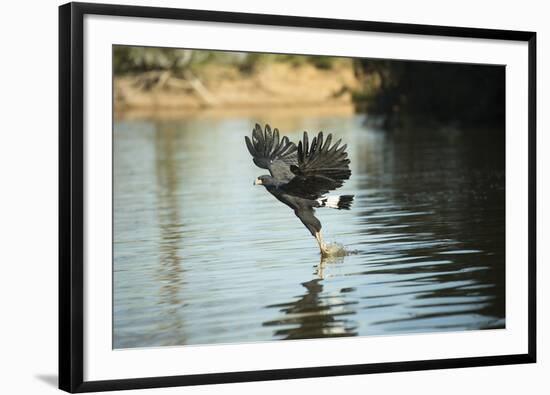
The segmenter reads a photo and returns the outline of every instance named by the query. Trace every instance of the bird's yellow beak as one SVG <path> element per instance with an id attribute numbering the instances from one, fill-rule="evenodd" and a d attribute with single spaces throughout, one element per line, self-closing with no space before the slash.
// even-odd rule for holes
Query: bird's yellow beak
<path id="1" fill-rule="evenodd" d="M 254 182 L 253 185 L 262 185 L 262 183 L 261 179 L 257 178 Z"/>

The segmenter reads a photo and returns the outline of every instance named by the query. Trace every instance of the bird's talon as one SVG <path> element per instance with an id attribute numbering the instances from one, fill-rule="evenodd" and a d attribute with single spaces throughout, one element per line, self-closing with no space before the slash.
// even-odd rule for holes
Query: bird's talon
<path id="1" fill-rule="evenodd" d="M 315 233 L 315 237 L 319 245 L 320 250 L 322 258 L 323 257 L 325 257 L 329 256 L 329 251 L 326 245 L 323 241 L 322 236 L 320 232 Z"/>

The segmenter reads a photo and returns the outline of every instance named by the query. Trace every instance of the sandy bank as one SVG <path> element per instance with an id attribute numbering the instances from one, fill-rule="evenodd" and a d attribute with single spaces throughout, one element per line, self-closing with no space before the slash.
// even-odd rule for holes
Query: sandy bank
<path id="1" fill-rule="evenodd" d="M 308 64 L 294 66 L 282 63 L 272 63 L 264 66 L 252 73 L 244 73 L 233 66 L 208 65 L 195 72 L 188 71 L 178 75 L 168 71 L 154 71 L 131 75 L 114 77 L 114 93 L 115 113 L 119 118 L 152 117 L 157 116 L 176 117 L 206 114 L 213 116 L 260 112 L 265 111 L 297 109 L 304 111 L 342 114 L 353 112 L 352 92 L 360 86 L 350 64 L 340 64 L 331 69 L 320 69 Z"/>

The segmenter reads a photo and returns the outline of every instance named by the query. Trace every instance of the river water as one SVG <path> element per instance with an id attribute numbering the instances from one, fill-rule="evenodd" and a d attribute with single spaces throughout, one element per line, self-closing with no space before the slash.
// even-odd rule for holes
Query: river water
<path id="1" fill-rule="evenodd" d="M 115 348 L 246 342 L 344 336 L 362 336 L 503 328 L 505 324 L 504 231 L 505 217 L 503 132 L 455 129 L 386 131 L 365 127 L 364 116 L 278 116 L 273 118 L 243 117 L 154 121 L 118 120 L 114 126 L 114 237 L 113 275 L 114 279 L 113 342 Z M 267 171 L 254 166 L 244 143 L 244 136 L 251 133 L 254 123 L 269 121 L 296 142 L 302 130 L 331 132 L 348 144 L 353 177 L 337 192 L 357 195 L 352 210 L 317 209 L 326 241 L 341 243 L 350 254 L 321 261 L 317 244 L 293 213 L 261 187 L 252 185 L 254 179 Z"/>

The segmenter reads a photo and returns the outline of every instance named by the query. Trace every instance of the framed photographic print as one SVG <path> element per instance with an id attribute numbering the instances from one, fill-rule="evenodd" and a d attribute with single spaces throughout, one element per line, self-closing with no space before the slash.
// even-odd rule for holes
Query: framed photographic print
<path id="1" fill-rule="evenodd" d="M 526 363 L 536 362 L 535 184 L 536 34 L 528 32 L 83 3 L 69 3 L 59 8 L 60 207 L 59 384 L 64 391 L 81 392 Z"/>

